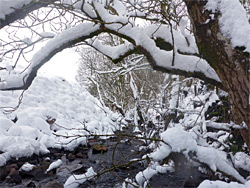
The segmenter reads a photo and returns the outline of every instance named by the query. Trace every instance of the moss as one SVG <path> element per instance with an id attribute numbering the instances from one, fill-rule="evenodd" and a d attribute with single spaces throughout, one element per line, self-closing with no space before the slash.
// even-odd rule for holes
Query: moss
<path id="1" fill-rule="evenodd" d="M 244 151 L 244 143 L 245 143 L 239 131 L 240 130 L 236 130 L 234 131 L 233 131 L 230 140 L 229 138 L 229 142 L 231 153 L 232 151 L 234 155 L 235 153 Z"/>
<path id="2" fill-rule="evenodd" d="M 243 55 L 247 57 L 248 58 L 250 58 L 250 53 L 249 53 L 245 51 L 246 47 L 244 46 L 240 46 L 242 47 L 237 46 L 236 48 L 235 46 L 235 49 L 241 51 Z"/>
<path id="3" fill-rule="evenodd" d="M 158 38 L 154 41 L 156 42 L 156 46 L 163 50 L 169 51 L 173 50 L 173 48 L 171 44 L 160 38 Z"/>
<path id="4" fill-rule="evenodd" d="M 224 97 L 212 104 L 213 105 L 209 107 L 205 115 L 207 120 L 211 119 L 213 117 L 217 117 L 216 123 L 217 122 L 221 122 L 225 123 L 230 122 L 231 118 L 231 107 L 228 98 L 226 98 Z"/>
<path id="5" fill-rule="evenodd" d="M 204 43 L 200 43 L 199 46 L 200 55 L 201 53 L 203 58 L 207 60 L 209 65 L 215 69 L 215 70 L 219 68 L 218 67 L 217 64 L 219 60 L 218 60 L 217 56 L 213 53 L 213 50 L 210 50 L 209 45 L 207 45 Z"/>

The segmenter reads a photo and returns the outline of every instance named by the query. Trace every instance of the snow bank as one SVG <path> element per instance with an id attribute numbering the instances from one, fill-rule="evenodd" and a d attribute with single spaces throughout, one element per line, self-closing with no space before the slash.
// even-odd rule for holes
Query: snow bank
<path id="1" fill-rule="evenodd" d="M 204 181 L 200 184 L 198 188 L 249 188 L 250 186 L 250 181 L 248 181 L 244 184 L 240 184 L 236 182 L 232 182 L 228 183 L 220 181 L 216 180 L 218 181 L 212 181 L 206 180 Z"/>
<path id="2" fill-rule="evenodd" d="M 96 134 L 112 134 L 117 127 L 116 120 L 119 116 L 111 112 L 106 107 L 102 107 L 99 101 L 77 85 L 73 85 L 60 78 L 46 78 L 42 76 L 38 76 L 30 88 L 24 92 L 22 101 L 18 109 L 10 113 L 6 113 L 18 104 L 19 98 L 21 96 L 21 91 L 0 91 L 0 151 L 4 153 L 0 153 L 0 166 L 4 165 L 10 158 L 18 158 L 35 154 L 43 154 L 49 152 L 48 148 L 64 148 L 70 150 L 72 150 L 80 144 L 86 144 L 86 139 L 85 135 L 89 134 L 84 128 Z M 84 135 L 76 139 L 76 135 Z"/>

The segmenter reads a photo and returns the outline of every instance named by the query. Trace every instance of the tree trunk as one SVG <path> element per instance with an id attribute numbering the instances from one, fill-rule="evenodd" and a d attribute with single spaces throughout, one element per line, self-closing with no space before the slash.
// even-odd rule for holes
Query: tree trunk
<path id="1" fill-rule="evenodd" d="M 210 16 L 212 13 L 204 9 L 204 5 L 206 5 L 207 1 L 198 0 L 194 1 L 186 0 L 185 2 L 193 25 L 194 35 L 201 55 L 215 70 L 221 80 L 223 86 L 225 90 L 229 95 L 232 102 L 232 108 L 234 122 L 241 125 L 244 121 L 247 127 L 247 128 L 242 130 L 241 134 L 250 151 L 250 109 L 249 100 L 250 88 L 249 73 L 248 71 L 250 67 L 249 53 L 244 53 L 242 47 L 232 48 L 232 44 L 231 44 L 229 39 L 224 36 L 221 32 L 219 26 L 219 18 L 220 14 L 219 12 L 214 14 L 214 19 L 212 20 Z M 208 18 L 210 21 L 207 23 Z"/>

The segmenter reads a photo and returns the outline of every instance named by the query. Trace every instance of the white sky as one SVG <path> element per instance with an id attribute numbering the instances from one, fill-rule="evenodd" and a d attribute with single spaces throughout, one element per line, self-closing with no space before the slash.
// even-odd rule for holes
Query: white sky
<path id="1" fill-rule="evenodd" d="M 61 52 L 58 53 L 48 62 L 38 71 L 40 72 L 44 72 L 48 74 L 53 76 L 53 75 L 62 77 L 71 82 L 75 82 L 75 77 L 77 73 L 77 70 L 78 66 L 77 61 L 78 61 L 80 56 L 72 49 L 66 49 Z"/>

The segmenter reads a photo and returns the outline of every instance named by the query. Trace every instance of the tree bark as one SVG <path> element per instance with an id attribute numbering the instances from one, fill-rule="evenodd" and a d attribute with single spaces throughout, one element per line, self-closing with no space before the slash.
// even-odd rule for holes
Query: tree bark
<path id="1" fill-rule="evenodd" d="M 42 7 L 46 7 L 51 4 L 59 0 L 34 0 L 29 3 L 30 4 L 25 5 L 22 7 L 18 9 L 15 9 L 13 12 L 6 15 L 5 14 L 5 19 L 0 19 L 0 29 L 16 21 L 16 20 L 23 19 L 29 13 Z"/>
<path id="2" fill-rule="evenodd" d="M 244 52 L 242 47 L 233 48 L 230 40 L 221 33 L 220 28 L 219 21 L 220 13 L 218 12 L 214 14 L 214 20 L 210 17 L 212 13 L 204 8 L 207 2 L 202 0 L 192 1 L 187 0 L 185 1 L 191 20 L 193 26 L 194 34 L 200 53 L 205 60 L 212 66 L 218 75 L 221 80 L 226 92 L 228 93 L 232 102 L 232 106 L 233 118 L 236 124 L 242 124 L 244 121 L 247 127 L 247 128 L 241 130 L 241 134 L 250 151 L 250 107 L 249 103 L 250 87 L 249 74 L 250 62 L 249 58 L 250 54 Z"/>

